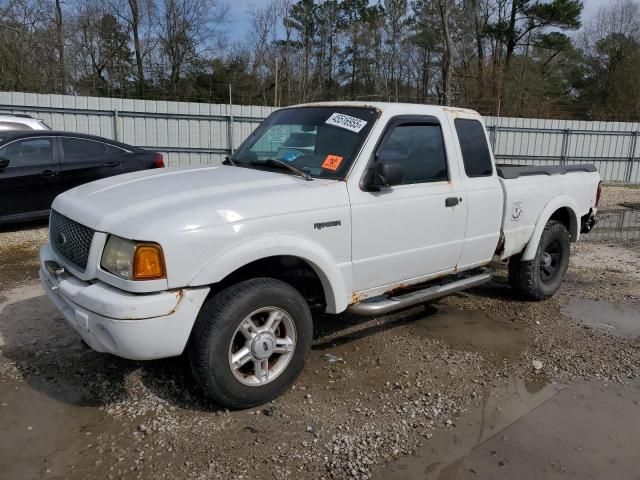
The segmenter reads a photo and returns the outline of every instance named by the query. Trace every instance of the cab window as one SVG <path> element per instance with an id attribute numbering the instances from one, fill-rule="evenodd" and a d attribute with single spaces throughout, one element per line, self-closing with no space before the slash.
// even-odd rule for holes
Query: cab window
<path id="1" fill-rule="evenodd" d="M 455 126 L 461 149 L 465 171 L 467 177 L 478 177 L 491 176 L 493 173 L 493 167 L 484 128 L 480 122 L 476 120 L 459 118 L 455 120 Z"/>
<path id="2" fill-rule="evenodd" d="M 403 167 L 404 173 L 403 184 L 411 184 L 444 181 L 448 180 L 448 175 L 445 149 L 440 125 L 433 123 L 412 123 L 397 124 L 385 138 L 378 150 L 378 161 L 399 163 Z"/>

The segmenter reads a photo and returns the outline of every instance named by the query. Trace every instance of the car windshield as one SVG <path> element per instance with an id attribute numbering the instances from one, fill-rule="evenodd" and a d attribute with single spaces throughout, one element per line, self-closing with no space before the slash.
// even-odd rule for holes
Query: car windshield
<path id="1" fill-rule="evenodd" d="M 231 158 L 232 163 L 242 167 L 261 168 L 281 171 L 292 175 L 297 170 L 313 177 L 339 179 L 344 178 L 377 116 L 376 110 L 372 108 L 344 107 L 298 107 L 276 111 L 265 120 L 240 147 Z"/>

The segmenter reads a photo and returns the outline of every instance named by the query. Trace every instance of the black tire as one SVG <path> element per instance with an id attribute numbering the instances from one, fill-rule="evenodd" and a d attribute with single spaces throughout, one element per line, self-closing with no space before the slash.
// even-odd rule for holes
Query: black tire
<path id="1" fill-rule="evenodd" d="M 534 260 L 528 261 L 520 261 L 520 254 L 509 259 L 509 280 L 512 287 L 525 298 L 533 300 L 543 300 L 551 297 L 557 292 L 564 278 L 569 264 L 570 248 L 570 238 L 569 233 L 564 225 L 557 221 L 551 220 L 545 225 Z"/>
<path id="2" fill-rule="evenodd" d="M 187 348 L 187 354 L 194 377 L 206 394 L 222 406 L 237 409 L 248 408 L 265 403 L 281 395 L 295 380 L 302 370 L 312 342 L 312 318 L 308 305 L 300 293 L 287 283 L 272 278 L 257 278 L 244 281 L 226 288 L 205 301 L 198 315 Z M 293 322 L 296 339 L 292 355 L 285 368 L 274 379 L 263 385 L 248 386 L 237 379 L 230 365 L 230 347 L 238 334 L 237 330 L 245 318 L 260 308 L 274 307 L 285 312 Z"/>

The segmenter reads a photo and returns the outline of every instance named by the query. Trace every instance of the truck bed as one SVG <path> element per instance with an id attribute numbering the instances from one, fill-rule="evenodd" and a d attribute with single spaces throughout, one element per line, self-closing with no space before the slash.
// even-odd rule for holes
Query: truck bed
<path id="1" fill-rule="evenodd" d="M 561 175 L 576 171 L 589 172 L 597 172 L 595 165 L 591 164 L 568 165 L 564 166 L 554 165 L 550 165 L 530 166 L 532 165 L 521 166 L 502 164 L 497 164 L 496 169 L 499 176 L 504 179 L 514 179 L 522 176 L 541 175 Z"/>
<path id="2" fill-rule="evenodd" d="M 530 241 L 537 227 L 542 228 L 550 216 L 561 207 L 566 207 L 565 212 L 572 226 L 569 230 L 573 242 L 578 239 L 582 217 L 595 210 L 596 193 L 600 178 L 594 165 L 572 165 L 570 166 L 501 166 L 497 168 L 504 194 L 502 229 L 504 243 L 501 257 L 505 258 L 523 251 Z"/>

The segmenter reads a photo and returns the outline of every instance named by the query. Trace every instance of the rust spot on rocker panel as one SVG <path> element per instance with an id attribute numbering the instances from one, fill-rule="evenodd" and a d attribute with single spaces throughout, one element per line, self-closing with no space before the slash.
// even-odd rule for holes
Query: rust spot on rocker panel
<path id="1" fill-rule="evenodd" d="M 366 295 L 362 294 L 363 293 L 352 292 L 351 301 L 350 305 L 358 303 L 362 301 L 367 298 Z"/>
<path id="2" fill-rule="evenodd" d="M 437 275 L 425 281 L 421 281 L 413 283 L 409 282 L 404 282 L 395 284 L 389 289 L 380 294 L 374 295 L 367 295 L 361 292 L 352 292 L 350 305 L 362 302 L 364 300 L 371 297 L 375 297 L 385 295 L 391 296 L 391 297 L 405 293 L 409 290 L 418 288 L 422 285 L 426 286 L 430 283 L 435 281 L 441 278 L 445 278 L 454 275 L 458 273 L 458 266 L 456 265 L 452 272 Z"/>
<path id="3" fill-rule="evenodd" d="M 411 287 L 411 284 L 407 283 L 401 283 L 397 285 L 396 285 L 391 289 L 385 292 L 384 294 L 394 297 L 397 294 L 401 293 L 405 290 Z"/>
<path id="4" fill-rule="evenodd" d="M 505 248 L 505 241 L 504 232 L 501 232 L 500 236 L 494 255 L 500 256 L 501 257 L 504 252 Z"/>

